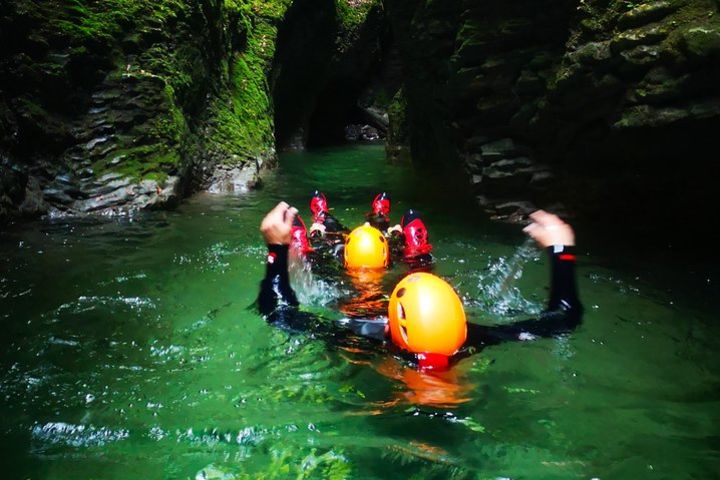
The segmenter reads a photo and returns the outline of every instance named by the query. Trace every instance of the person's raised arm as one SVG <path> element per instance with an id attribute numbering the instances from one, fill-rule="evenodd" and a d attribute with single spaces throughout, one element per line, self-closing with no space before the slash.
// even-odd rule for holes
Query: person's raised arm
<path id="1" fill-rule="evenodd" d="M 575 237 L 572 228 L 557 216 L 544 211 L 540 210 L 529 215 L 532 222 L 523 230 L 541 246 L 547 250 L 551 260 L 551 282 L 550 295 L 546 312 L 565 311 L 568 315 L 580 317 L 582 307 L 578 298 L 575 277 L 575 264 L 576 260 L 575 247 Z"/>
<path id="2" fill-rule="evenodd" d="M 581 321 L 583 308 L 578 298 L 575 275 L 575 238 L 573 229 L 556 215 L 539 210 L 530 215 L 531 222 L 523 231 L 536 241 L 540 247 L 546 250 L 550 258 L 550 293 L 546 309 L 539 318 L 517 322 L 512 324 L 489 327 L 469 324 L 469 344 L 486 345 L 505 341 L 530 339 L 534 336 L 551 336 L 570 331 L 577 327 Z"/>
<path id="3" fill-rule="evenodd" d="M 265 276 L 261 283 L 257 304 L 260 313 L 267 316 L 271 314 L 280 306 L 289 306 L 294 307 L 299 304 L 295 294 L 290 285 L 288 271 L 288 254 L 293 222 L 298 210 L 284 202 L 279 202 L 264 218 L 261 223 L 260 229 L 268 248 L 268 252 Z"/>

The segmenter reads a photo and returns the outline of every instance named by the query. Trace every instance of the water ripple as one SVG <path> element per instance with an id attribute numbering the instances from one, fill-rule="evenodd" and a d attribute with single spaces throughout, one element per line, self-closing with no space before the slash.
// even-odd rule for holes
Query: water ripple
<path id="1" fill-rule="evenodd" d="M 156 305 L 151 299 L 143 297 L 125 297 L 121 296 L 117 297 L 105 296 L 80 296 L 76 301 L 72 302 L 66 303 L 57 308 L 56 313 L 62 313 L 68 311 L 72 313 L 80 313 L 93 310 L 99 306 L 115 306 L 113 305 L 128 306 L 132 310 L 142 310 L 146 308 L 155 309 Z"/>
<path id="2" fill-rule="evenodd" d="M 108 443 L 124 440 L 129 437 L 129 431 L 125 429 L 114 430 L 107 427 L 95 427 L 91 425 L 78 425 L 62 422 L 49 422 L 42 425 L 37 424 L 32 428 L 31 433 L 34 439 L 48 443 L 79 447 L 102 446 Z"/>

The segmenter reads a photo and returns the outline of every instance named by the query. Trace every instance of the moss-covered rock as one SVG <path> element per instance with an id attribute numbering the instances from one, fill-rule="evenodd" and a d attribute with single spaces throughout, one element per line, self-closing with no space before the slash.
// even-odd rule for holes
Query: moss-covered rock
<path id="1" fill-rule="evenodd" d="M 711 61 L 720 57 L 720 24 L 706 27 L 694 27 L 688 29 L 681 34 L 682 41 L 681 45 L 688 57 L 694 60 Z"/>
<path id="2" fill-rule="evenodd" d="M 4 73 L 0 81 L 0 155 L 14 168 L 26 173 L 9 186 L 1 187 L 6 213 L 18 208 L 28 178 L 35 178 L 50 208 L 69 213 L 97 209 L 99 205 L 116 211 L 155 206 L 194 189 L 207 187 L 215 166 L 231 164 L 257 169 L 259 157 L 270 159 L 274 156 L 273 116 L 268 78 L 273 58 L 277 28 L 292 0 L 200 0 L 192 3 L 182 0 L 109 0 L 103 3 L 90 0 L 10 0 L 0 13 L 0 62 Z M 132 188 L 112 202 L 86 200 L 106 195 L 120 175 Z M 148 200 L 145 192 L 151 190 L 147 182 L 156 182 L 157 192 L 172 188 L 172 194 Z"/>
<path id="3" fill-rule="evenodd" d="M 661 20 L 671 13 L 678 9 L 683 2 L 680 0 L 668 1 L 670 0 L 658 0 L 660 1 L 642 2 L 638 2 L 634 4 L 626 1 L 625 5 L 633 7 L 628 11 L 620 15 L 617 20 L 617 24 L 620 29 L 624 29 L 636 27 L 644 25 Z"/>
<path id="4" fill-rule="evenodd" d="M 407 102 L 403 91 L 401 88 L 393 98 L 388 108 L 389 122 L 389 126 L 387 136 L 386 150 L 388 158 L 392 163 L 408 163 L 410 160 L 410 154 L 408 146 L 410 142 L 410 133 L 407 121 Z"/>
<path id="5" fill-rule="evenodd" d="M 623 178 L 644 178 L 631 172 L 659 167 L 673 173 L 671 165 L 688 151 L 712 150 L 714 139 L 704 133 L 720 127 L 720 114 L 717 110 L 717 87 L 720 83 L 720 14 L 716 0 L 667 0 L 645 1 L 607 0 L 488 1 L 446 0 L 439 9 L 437 3 L 417 0 L 385 0 L 392 30 L 403 52 L 407 106 L 405 112 L 412 158 L 419 163 L 463 161 L 473 189 L 491 211 L 497 203 L 492 197 L 557 201 L 563 192 L 579 192 L 557 183 L 561 177 L 592 175 L 595 180 L 603 177 L 610 186 L 615 171 L 624 171 Z M 527 151 L 521 156 L 530 160 L 531 167 L 514 162 L 516 151 L 491 161 L 509 161 L 513 171 L 489 169 L 484 145 L 507 138 Z M 692 185 L 709 176 L 696 173 L 710 168 L 706 165 L 688 171 L 684 184 Z M 527 175 L 539 165 L 555 165 L 564 174 L 553 176 L 546 170 Z M 434 29 L 457 17 L 455 28 Z"/>

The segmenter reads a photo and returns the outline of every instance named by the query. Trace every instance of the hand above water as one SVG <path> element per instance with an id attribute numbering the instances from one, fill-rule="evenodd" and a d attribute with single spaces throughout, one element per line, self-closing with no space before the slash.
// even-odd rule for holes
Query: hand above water
<path id="1" fill-rule="evenodd" d="M 294 219 L 298 212 L 295 207 L 291 207 L 284 201 L 277 204 L 264 218 L 261 223 L 260 230 L 265 240 L 268 245 L 276 244 L 289 245 L 291 240 L 291 231 Z"/>
<path id="2" fill-rule="evenodd" d="M 555 215 L 542 210 L 537 210 L 529 215 L 532 223 L 524 228 L 523 231 L 536 241 L 540 246 L 544 248 L 555 245 L 571 246 L 575 246 L 575 237 L 572 227 Z"/>

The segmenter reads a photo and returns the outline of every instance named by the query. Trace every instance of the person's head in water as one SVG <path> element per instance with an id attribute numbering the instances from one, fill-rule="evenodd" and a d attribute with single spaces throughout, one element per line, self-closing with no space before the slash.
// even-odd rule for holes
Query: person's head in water
<path id="1" fill-rule="evenodd" d="M 389 264 L 389 248 L 388 243 L 382 232 L 366 223 L 362 226 L 356 228 L 348 235 L 345 242 L 344 253 L 345 267 L 352 269 L 378 269 L 387 267 Z"/>
<path id="2" fill-rule="evenodd" d="M 298 213 L 294 218 L 291 229 L 291 240 L 290 247 L 297 253 L 303 255 L 313 251 L 312 247 L 310 245 L 307 236 L 307 230 L 303 220 Z"/>
<path id="3" fill-rule="evenodd" d="M 452 286 L 437 276 L 419 271 L 406 277 L 398 283 L 392 292 L 388 306 L 388 314 L 390 334 L 394 344 L 404 350 L 423 356 L 431 361 L 429 367 L 441 367 L 447 365 L 447 358 L 455 354 L 465 342 L 467 335 L 467 324 L 462 302 Z"/>
<path id="4" fill-rule="evenodd" d="M 372 214 L 376 216 L 381 217 L 387 220 L 389 218 L 391 207 L 391 199 L 389 193 L 383 192 L 376 195 L 373 200 L 371 205 L 372 209 Z"/>
<path id="5" fill-rule="evenodd" d="M 391 206 L 390 195 L 385 192 L 376 194 L 371 203 L 371 210 L 365 214 L 369 223 L 374 227 L 384 232 L 387 231 L 390 226 L 390 212 Z"/>
<path id="6" fill-rule="evenodd" d="M 405 244 L 404 253 L 405 258 L 411 258 L 430 253 L 432 250 L 432 246 L 429 242 L 427 229 L 423 221 L 419 212 L 413 209 L 409 209 L 402 217 L 400 225 L 402 229 Z"/>
<path id="7" fill-rule="evenodd" d="M 326 197 L 321 191 L 315 190 L 310 201 L 310 208 L 312 215 L 314 223 L 318 223 L 322 224 L 325 220 L 326 217 L 329 212 L 329 209 Z"/>

